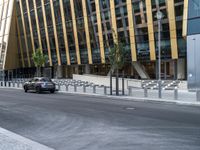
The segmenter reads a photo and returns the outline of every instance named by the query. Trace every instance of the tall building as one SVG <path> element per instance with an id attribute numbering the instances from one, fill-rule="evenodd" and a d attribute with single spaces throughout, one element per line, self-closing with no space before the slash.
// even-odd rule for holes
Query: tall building
<path id="1" fill-rule="evenodd" d="M 192 1 L 187 1 L 186 4 L 188 4 L 187 11 L 187 16 L 186 14 L 188 20 L 186 26 L 187 24 L 187 57 L 188 63 L 187 61 L 188 79 L 188 88 L 191 89 L 199 91 L 200 87 L 200 70 L 198 65 L 200 64 L 200 53 L 199 49 L 200 45 L 200 27 L 199 29 L 200 23 L 200 1 L 198 0 L 190 0 Z"/>
<path id="2" fill-rule="evenodd" d="M 43 53 L 48 56 L 44 69 L 44 74 L 55 77 L 69 77 L 74 73 L 82 74 L 87 73 L 103 75 L 107 75 L 110 69 L 109 60 L 109 50 L 113 47 L 114 43 L 119 41 L 123 43 L 127 50 L 126 64 L 124 68 L 126 76 L 137 78 L 157 78 L 158 66 L 158 24 L 156 16 L 157 11 L 161 11 L 164 16 L 162 20 L 161 33 L 162 77 L 166 79 L 186 79 L 186 40 L 183 35 L 186 27 L 185 22 L 184 11 L 188 0 L 0 0 L 0 7 L 0 69 L 4 77 L 30 77 L 34 75 L 35 71 L 32 55 L 38 48 L 41 48 Z M 118 36 L 115 40 L 114 36 Z"/>

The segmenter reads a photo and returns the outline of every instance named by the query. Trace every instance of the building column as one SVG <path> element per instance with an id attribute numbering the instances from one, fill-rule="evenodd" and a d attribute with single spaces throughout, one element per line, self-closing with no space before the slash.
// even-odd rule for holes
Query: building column
<path id="1" fill-rule="evenodd" d="M 91 65 L 87 64 L 85 66 L 85 74 L 90 74 L 90 66 Z"/>
<path id="2" fill-rule="evenodd" d="M 57 76 L 56 74 L 57 78 L 63 78 L 63 66 L 59 66 L 61 65 L 57 66 Z"/>
<path id="3" fill-rule="evenodd" d="M 64 68 L 65 78 L 70 78 L 71 76 L 71 66 L 65 66 Z"/>
<path id="4" fill-rule="evenodd" d="M 75 74 L 79 74 L 79 66 L 77 66 L 79 65 L 75 66 L 74 71 Z"/>
<path id="5" fill-rule="evenodd" d="M 185 67 L 186 63 L 185 65 L 185 59 L 178 59 L 177 62 L 177 79 L 181 80 L 185 79 L 186 76 L 185 75 L 186 70 Z"/>

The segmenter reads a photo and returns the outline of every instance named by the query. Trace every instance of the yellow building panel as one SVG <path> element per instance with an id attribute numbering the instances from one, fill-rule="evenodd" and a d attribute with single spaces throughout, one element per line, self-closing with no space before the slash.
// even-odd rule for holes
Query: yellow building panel
<path id="1" fill-rule="evenodd" d="M 86 5 L 86 1 L 84 0 L 82 0 L 83 15 L 84 19 L 85 32 L 86 36 L 87 46 L 88 52 L 88 56 L 89 64 L 90 64 L 94 63 L 92 61 L 92 52 L 90 40 L 90 35 L 89 31 L 88 18 Z"/>
<path id="2" fill-rule="evenodd" d="M 61 65 L 61 61 L 60 56 L 59 46 L 57 32 L 56 24 L 54 10 L 53 0 L 50 0 L 51 11 L 52 17 L 53 26 L 55 41 L 56 51 L 58 63 L 59 67 Z"/>
<path id="3" fill-rule="evenodd" d="M 71 12 L 72 16 L 73 30 L 75 42 L 76 51 L 77 59 L 77 63 L 80 64 L 81 64 L 80 53 L 79 45 L 78 36 L 77 28 L 76 19 L 74 7 L 74 0 L 70 0 Z"/>
<path id="4" fill-rule="evenodd" d="M 113 38 L 115 43 L 118 43 L 118 34 L 116 20 L 115 5 L 115 0 L 110 0 L 110 6 L 111 18 L 112 26 L 113 34 Z"/>
<path id="5" fill-rule="evenodd" d="M 153 22 L 152 9 L 152 5 L 151 0 L 146 0 L 146 11 L 147 17 L 148 33 L 149 41 L 150 55 L 150 59 L 153 60 L 151 61 L 156 60 L 155 45 L 154 31 Z"/>
<path id="6" fill-rule="evenodd" d="M 135 37 L 134 24 L 133 17 L 132 4 L 132 0 L 127 0 L 127 7 L 128 17 L 129 27 L 130 41 L 131 51 L 132 61 L 137 61 L 136 45 L 135 41 Z"/>
<path id="7" fill-rule="evenodd" d="M 182 33 L 183 37 L 186 37 L 187 35 L 187 26 L 188 12 L 188 0 L 184 0 L 184 7 L 183 20 L 183 29 Z"/>
<path id="8" fill-rule="evenodd" d="M 100 7 L 99 0 L 95 0 L 96 11 L 96 15 L 97 19 L 98 29 L 99 43 L 101 58 L 101 62 L 104 63 L 105 63 L 105 56 L 104 43 L 103 39 L 102 26 L 101 20 Z"/>
<path id="9" fill-rule="evenodd" d="M 174 4 L 174 0 L 168 0 L 167 3 L 168 14 L 169 24 L 170 33 L 171 49 L 171 54 L 172 59 L 178 59 L 178 50 L 177 39 L 176 26 L 175 11 Z"/>
<path id="10" fill-rule="evenodd" d="M 24 49 L 23 51 L 22 46 L 21 36 L 20 32 L 19 25 L 17 17 L 16 16 L 16 21 L 17 29 L 18 37 L 20 52 L 22 61 L 22 65 L 23 69 L 25 66 L 23 53 Z"/>
<path id="11" fill-rule="evenodd" d="M 28 66 L 29 67 L 31 67 L 31 65 L 29 53 L 28 44 L 26 32 L 26 28 L 24 18 L 23 8 L 21 7 L 23 7 L 22 4 L 22 0 L 19 0 L 20 8 L 21 16 L 22 20 L 23 32 L 24 32 L 25 46 L 27 54 Z"/>
<path id="12" fill-rule="evenodd" d="M 38 15 L 37 11 L 36 0 L 33 0 L 34 10 L 36 23 L 37 31 L 38 35 L 39 47 L 42 48 L 41 36 L 40 31 L 39 22 Z M 29 0 L 27 0 L 27 1 L 28 1 Z"/>
<path id="13" fill-rule="evenodd" d="M 45 1 L 41 0 L 42 12 L 44 24 L 44 26 L 46 37 L 47 47 L 48 51 L 49 65 L 52 66 L 52 62 L 51 51 L 49 37 L 47 23 L 46 17 L 46 13 L 45 9 L 44 2 Z M 37 13 L 36 2 L 35 1 L 37 0 L 33 0 L 34 4 L 35 13 Z M 39 31 L 38 34 L 40 33 L 39 24 L 39 23 L 36 23 L 38 27 L 37 27 Z M 37 22 L 38 22 L 38 17 L 35 18 L 37 18 L 36 21 Z M 42 47 L 42 43 L 40 46 Z"/>
<path id="14" fill-rule="evenodd" d="M 66 54 L 67 64 L 70 65 L 71 64 L 70 59 L 69 49 L 68 44 L 68 40 L 66 28 L 65 14 L 64 11 L 63 0 L 60 0 L 60 7 L 62 22 L 63 31 L 65 46 Z"/>
<path id="15" fill-rule="evenodd" d="M 35 49 L 34 40 L 33 34 L 32 30 L 33 32 L 32 27 L 32 23 L 30 15 L 30 10 L 28 0 L 26 0 L 27 11 L 28 15 L 29 28 L 30 30 L 31 40 L 33 51 L 34 53 L 35 51 Z"/>

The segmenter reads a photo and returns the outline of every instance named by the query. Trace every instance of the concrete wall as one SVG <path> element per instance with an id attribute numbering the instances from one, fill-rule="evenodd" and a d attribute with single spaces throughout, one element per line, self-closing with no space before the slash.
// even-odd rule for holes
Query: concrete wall
<path id="1" fill-rule="evenodd" d="M 81 75 L 73 74 L 73 79 L 78 80 L 86 81 L 101 85 L 110 86 L 110 77 L 108 76 L 102 76 L 92 75 L 84 74 L 86 75 Z M 136 87 L 141 88 L 141 80 L 129 79 L 126 78 L 125 81 L 125 88 L 127 88 L 127 86 L 132 86 Z M 119 87 L 122 88 L 122 80 L 123 79 L 119 78 Z M 115 88 L 116 82 L 114 81 L 116 81 L 114 77 L 112 79 L 113 84 L 113 88 Z"/>
<path id="2" fill-rule="evenodd" d="M 104 76 L 92 75 L 84 74 L 86 75 L 81 75 L 73 74 L 73 79 L 76 80 L 86 81 L 101 85 L 111 86 L 110 85 L 110 77 L 108 76 Z M 132 79 L 125 78 L 125 87 L 126 89 L 129 85 L 130 86 L 138 88 L 141 88 L 141 84 L 142 80 Z M 185 90 L 189 89 L 187 87 L 187 81 L 181 81 L 179 85 L 179 89 L 181 90 Z M 121 90 L 122 87 L 122 80 L 123 79 L 119 78 L 119 86 Z M 113 76 L 113 88 L 115 88 L 115 87 L 116 81 L 115 83 L 115 79 Z"/>

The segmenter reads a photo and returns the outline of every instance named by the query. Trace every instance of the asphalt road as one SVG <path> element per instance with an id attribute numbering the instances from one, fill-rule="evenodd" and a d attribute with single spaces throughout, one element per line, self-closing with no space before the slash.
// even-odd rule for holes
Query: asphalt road
<path id="1" fill-rule="evenodd" d="M 66 94 L 47 94 L 25 93 L 20 90 L 16 90 L 0 89 L 0 126 L 30 139 L 58 150 L 200 150 L 200 107 L 183 106 L 163 103 L 137 102 L 128 101 L 103 98 L 99 98 L 91 96 L 87 96 Z"/>

